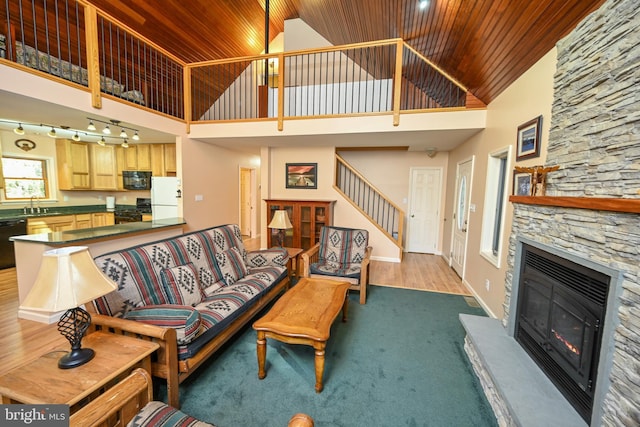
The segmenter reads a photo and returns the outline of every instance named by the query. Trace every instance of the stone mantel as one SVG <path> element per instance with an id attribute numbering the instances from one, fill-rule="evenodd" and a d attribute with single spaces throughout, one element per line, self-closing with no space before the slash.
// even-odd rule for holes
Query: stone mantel
<path id="1" fill-rule="evenodd" d="M 640 199 L 609 198 L 591 197 L 572 197 L 550 196 L 510 196 L 509 200 L 513 203 L 561 207 L 581 209 L 608 211 L 630 213 L 640 213 Z"/>

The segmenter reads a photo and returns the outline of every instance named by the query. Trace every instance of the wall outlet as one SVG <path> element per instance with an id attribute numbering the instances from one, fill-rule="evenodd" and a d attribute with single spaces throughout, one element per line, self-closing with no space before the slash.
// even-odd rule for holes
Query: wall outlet
<path id="1" fill-rule="evenodd" d="M 489 279 L 486 279 L 485 282 L 485 286 L 487 291 L 491 290 L 490 289 L 490 283 Z"/>

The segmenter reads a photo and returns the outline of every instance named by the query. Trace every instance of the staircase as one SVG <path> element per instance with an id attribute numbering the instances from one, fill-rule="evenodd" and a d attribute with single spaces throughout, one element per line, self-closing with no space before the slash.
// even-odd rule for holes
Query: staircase
<path id="1" fill-rule="evenodd" d="M 373 224 L 402 250 L 403 233 L 405 212 L 392 202 L 343 159 L 340 155 L 336 154 L 336 172 L 334 188 Z"/>

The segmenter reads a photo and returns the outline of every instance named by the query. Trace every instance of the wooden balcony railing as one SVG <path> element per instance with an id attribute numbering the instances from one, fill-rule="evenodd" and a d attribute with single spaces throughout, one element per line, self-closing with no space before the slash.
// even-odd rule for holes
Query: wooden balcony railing
<path id="1" fill-rule="evenodd" d="M 188 125 L 195 123 L 247 120 L 277 120 L 278 129 L 283 130 L 285 120 L 307 118 L 391 114 L 394 125 L 398 126 L 401 113 L 484 107 L 466 89 L 400 39 L 394 39 L 372 42 L 187 64 L 117 20 L 83 0 L 5 0 L 0 10 L 0 62 L 34 73 L 45 73 L 47 78 L 59 80 L 91 92 L 92 106 L 100 109 L 102 95 L 186 121 Z"/>

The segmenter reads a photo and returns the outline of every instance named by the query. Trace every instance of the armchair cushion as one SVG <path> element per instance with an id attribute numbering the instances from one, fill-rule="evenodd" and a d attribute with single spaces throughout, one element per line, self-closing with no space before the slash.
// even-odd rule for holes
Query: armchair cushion
<path id="1" fill-rule="evenodd" d="M 176 330 L 177 340 L 178 344 L 187 344 L 194 340 L 200 331 L 201 321 L 201 315 L 196 309 L 190 306 L 174 305 L 165 305 L 152 305 L 143 307 L 135 308 L 127 312 L 124 316 L 125 319 L 136 320 L 140 322 L 157 326 L 172 328 Z"/>
<path id="2" fill-rule="evenodd" d="M 320 245 L 318 257 L 318 265 L 329 270 L 336 271 L 343 270 L 347 271 L 356 269 L 364 260 L 368 243 L 368 231 L 361 229 L 352 229 L 326 226 L 322 228 L 320 239 Z"/>
<path id="3" fill-rule="evenodd" d="M 215 427 L 214 425 L 200 421 L 186 414 L 179 410 L 159 401 L 151 401 L 146 404 L 131 420 L 126 427 L 172 427 L 176 426 L 187 427 Z"/>
<path id="4" fill-rule="evenodd" d="M 358 279 L 360 278 L 361 270 L 361 263 L 354 264 L 338 265 L 334 263 L 329 262 L 327 263 L 315 263 L 311 264 L 310 269 L 310 273 L 319 275 L 332 276 L 346 277 Z"/>

